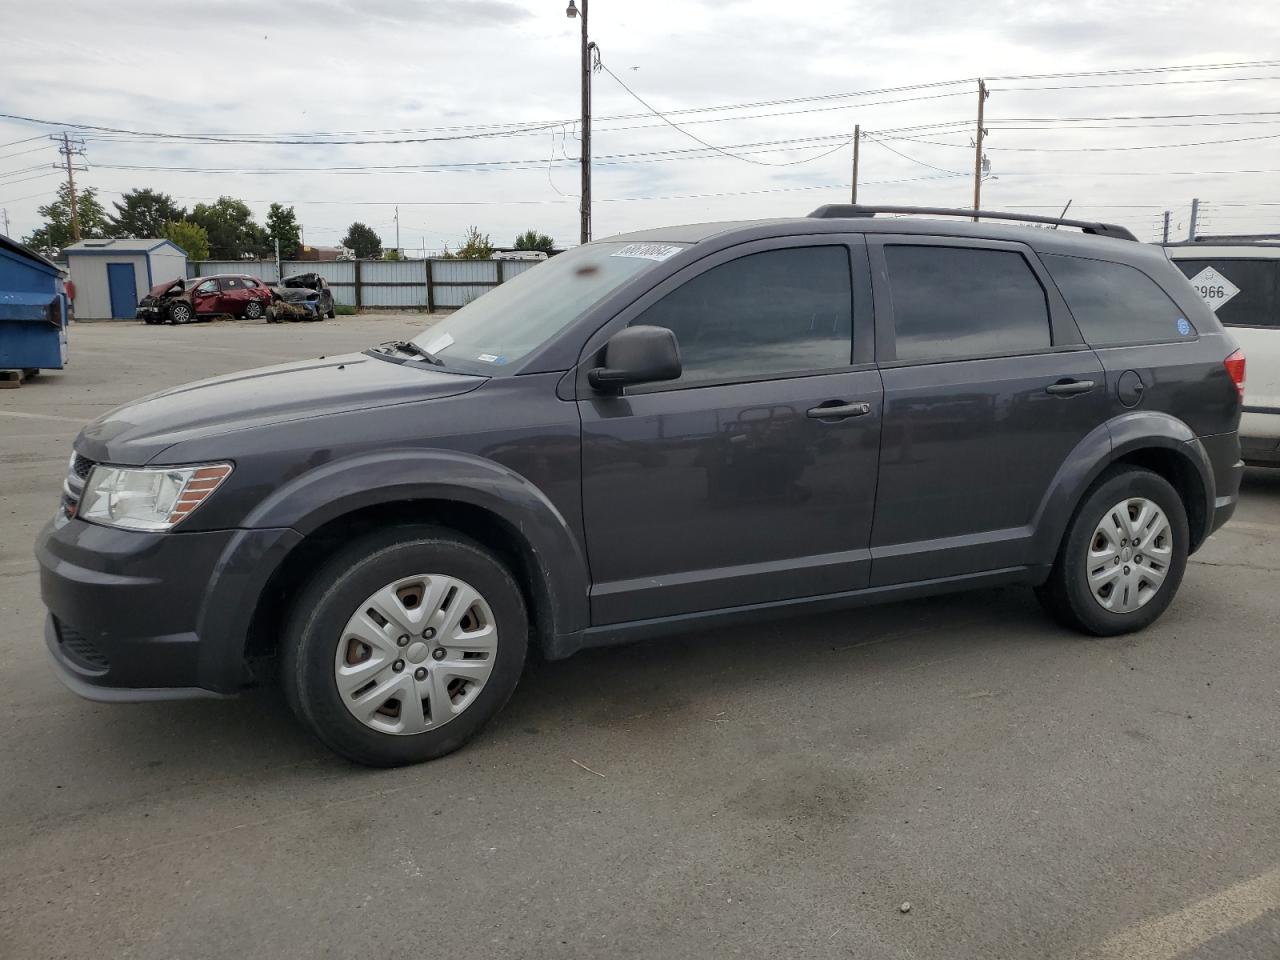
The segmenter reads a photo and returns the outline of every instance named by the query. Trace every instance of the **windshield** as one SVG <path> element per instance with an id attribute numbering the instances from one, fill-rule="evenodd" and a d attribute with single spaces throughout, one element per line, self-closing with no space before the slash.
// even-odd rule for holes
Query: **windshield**
<path id="1" fill-rule="evenodd" d="M 448 366 L 476 372 L 498 373 L 500 368 L 520 360 L 583 314 L 585 310 L 622 284 L 679 252 L 681 245 L 663 243 L 599 242 L 582 246 L 544 261 L 489 291 L 413 339 L 415 343 L 439 357 Z"/>

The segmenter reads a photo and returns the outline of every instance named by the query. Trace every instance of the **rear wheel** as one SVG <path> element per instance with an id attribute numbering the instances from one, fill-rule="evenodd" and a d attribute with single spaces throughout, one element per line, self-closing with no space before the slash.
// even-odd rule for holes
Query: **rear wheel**
<path id="1" fill-rule="evenodd" d="M 1107 472 L 1096 482 L 1074 515 L 1048 581 L 1036 591 L 1044 607 L 1064 624 L 1093 635 L 1106 636 L 1138 631 L 1156 620 L 1172 601 L 1184 574 L 1189 552 L 1189 530 L 1185 507 L 1176 490 L 1165 479 L 1151 471 L 1134 467 L 1118 467 Z"/>
<path id="2" fill-rule="evenodd" d="M 189 323 L 192 319 L 193 314 L 190 306 L 183 302 L 178 302 L 170 305 L 168 312 L 170 322 L 174 324 L 184 324 Z"/>
<path id="3" fill-rule="evenodd" d="M 296 713 L 328 747 L 351 760 L 373 766 L 394 766 L 434 759 L 461 747 L 499 711 L 513 692 L 522 671 L 528 643 L 527 617 L 520 589 L 502 563 L 478 544 L 442 528 L 419 526 L 392 529 L 357 542 L 326 564 L 297 600 L 286 635 L 282 674 L 287 696 Z"/>
<path id="4" fill-rule="evenodd" d="M 260 301 L 256 300 L 251 300 L 245 305 L 244 315 L 245 319 L 254 320 L 260 319 L 263 315 L 263 307 Z"/>

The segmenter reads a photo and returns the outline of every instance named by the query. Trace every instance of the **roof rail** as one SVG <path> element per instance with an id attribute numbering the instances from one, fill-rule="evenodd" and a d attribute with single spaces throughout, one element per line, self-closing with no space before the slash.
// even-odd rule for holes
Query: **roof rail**
<path id="1" fill-rule="evenodd" d="M 1137 242 L 1136 236 L 1126 228 L 1115 224 L 1040 216 L 1036 215 L 965 209 L 901 206 L 872 206 L 849 204 L 827 204 L 817 208 L 808 215 L 812 218 L 870 218 L 880 214 L 901 214 L 935 216 L 947 216 L 1058 225 L 1079 228 L 1085 233 Z"/>

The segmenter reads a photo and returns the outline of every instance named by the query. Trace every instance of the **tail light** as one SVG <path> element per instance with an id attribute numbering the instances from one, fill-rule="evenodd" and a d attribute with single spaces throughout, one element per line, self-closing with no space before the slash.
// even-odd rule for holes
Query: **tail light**
<path id="1" fill-rule="evenodd" d="M 1241 401 L 1243 402 L 1246 373 L 1246 359 L 1241 349 L 1237 349 L 1223 361 L 1225 367 L 1236 388 Z"/>

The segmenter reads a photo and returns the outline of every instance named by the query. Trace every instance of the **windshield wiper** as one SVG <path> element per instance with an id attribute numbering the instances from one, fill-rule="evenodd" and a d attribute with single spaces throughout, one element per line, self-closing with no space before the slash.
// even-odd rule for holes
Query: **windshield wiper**
<path id="1" fill-rule="evenodd" d="M 445 366 L 444 360 L 412 341 L 401 340 L 399 341 L 389 341 L 379 344 L 379 349 L 384 348 L 389 350 L 412 354 L 421 357 L 429 363 L 439 366 Z"/>

